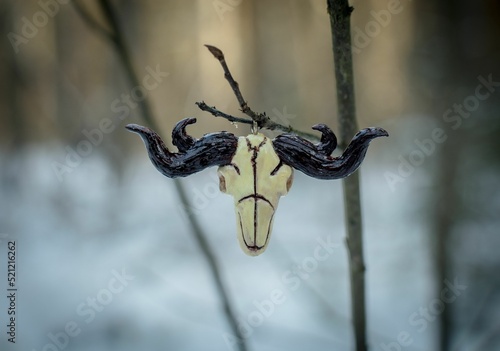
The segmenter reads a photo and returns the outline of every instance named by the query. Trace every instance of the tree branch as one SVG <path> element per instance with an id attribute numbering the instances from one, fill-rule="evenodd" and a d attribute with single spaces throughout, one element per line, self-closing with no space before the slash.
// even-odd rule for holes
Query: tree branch
<path id="1" fill-rule="evenodd" d="M 80 16 L 86 23 L 89 27 L 98 32 L 102 36 L 108 39 L 109 41 L 114 42 L 116 41 L 114 34 L 110 32 L 98 23 L 88 12 L 80 3 L 80 1 L 74 1 L 71 3 Z"/>
<path id="2" fill-rule="evenodd" d="M 208 49 L 213 55 L 220 63 L 224 71 L 224 75 L 231 87 L 240 105 L 242 112 L 252 118 L 253 120 L 258 121 L 260 117 L 258 113 L 254 112 L 247 104 L 247 103 L 243 97 L 241 92 L 239 88 L 239 84 L 234 80 L 225 60 L 224 56 L 222 51 L 214 46 L 209 45 L 205 45 Z"/>
<path id="3" fill-rule="evenodd" d="M 338 104 L 338 114 L 340 129 L 340 145 L 344 148 L 358 130 L 355 114 L 355 103 L 353 71 L 350 26 L 350 16 L 354 8 L 349 6 L 348 0 L 327 0 L 327 7 L 330 18 Z M 345 216 L 347 231 L 346 242 L 349 253 L 350 279 L 351 285 L 351 309 L 353 318 L 356 346 L 357 351 L 367 351 L 366 329 L 365 284 L 365 267 L 363 255 L 362 228 L 362 219 L 360 201 L 359 172 L 356 172 L 342 181 L 343 185 Z"/>
<path id="4" fill-rule="evenodd" d="M 196 218 L 190 212 L 188 217 L 192 232 L 200 248 L 208 263 L 209 269 L 213 277 L 217 291 L 223 303 L 223 310 L 233 334 L 238 338 L 238 346 L 241 351 L 246 351 L 247 349 L 245 340 L 239 329 L 234 311 L 226 288 L 223 282 L 217 263 L 216 258 L 211 249 L 204 233 Z M 135 74 L 130 56 L 119 26 L 118 20 L 109 1 L 110 0 L 100 0 L 101 8 L 113 32 L 109 33 L 100 26 L 74 1 L 73 4 L 86 23 L 113 44 L 117 52 L 119 58 L 124 66 L 125 72 L 132 86 L 139 86 L 140 84 L 136 74 Z M 154 129 L 159 130 L 146 98 L 138 101 L 144 120 Z M 188 199 L 179 179 L 174 179 L 175 188 L 184 209 L 189 212 L 190 207 Z"/>
<path id="5" fill-rule="evenodd" d="M 196 105 L 203 111 L 209 112 L 210 113 L 215 117 L 222 117 L 226 119 L 231 122 L 236 123 L 248 124 L 252 125 L 254 123 L 253 120 L 250 120 L 233 116 L 220 111 L 220 110 L 216 109 L 215 106 L 208 106 L 205 102 L 201 101 L 203 102 L 196 102 Z"/>
<path id="6" fill-rule="evenodd" d="M 238 82 L 233 77 L 229 69 L 222 51 L 214 46 L 209 45 L 205 45 L 213 55 L 220 63 L 224 71 L 224 75 L 232 89 L 238 101 L 242 112 L 248 116 L 254 121 L 255 121 L 259 129 L 277 130 L 288 133 L 292 133 L 315 142 L 319 142 L 320 138 L 314 134 L 300 131 L 293 128 L 290 125 L 286 126 L 280 124 L 273 121 L 264 113 L 257 113 L 250 108 L 244 98 L 240 90 Z M 208 108 L 204 102 L 198 102 L 197 105 L 203 110 L 212 113 L 213 116 L 220 117 L 229 116 L 232 118 L 237 118 L 226 114 L 214 108 Z M 247 124 L 249 122 L 241 122 Z"/>

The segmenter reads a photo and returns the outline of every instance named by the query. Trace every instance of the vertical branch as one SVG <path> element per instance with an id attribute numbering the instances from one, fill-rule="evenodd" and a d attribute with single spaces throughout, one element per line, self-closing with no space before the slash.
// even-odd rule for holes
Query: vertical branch
<path id="1" fill-rule="evenodd" d="M 246 351 L 247 349 L 245 339 L 238 327 L 238 322 L 230 300 L 218 268 L 216 259 L 210 247 L 202 229 L 198 221 L 194 218 L 194 214 L 190 211 L 191 207 L 183 206 L 188 211 L 187 215 L 190 220 L 191 229 L 199 245 L 207 260 L 215 282 L 217 291 L 221 297 L 224 313 L 225 314 L 233 334 L 237 339 L 237 343 L 240 351 Z M 181 184 L 177 181 L 177 191 L 183 205 L 188 204 L 188 200 L 185 192 Z"/>
<path id="2" fill-rule="evenodd" d="M 355 104 L 353 70 L 350 27 L 350 16 L 353 8 L 349 6 L 348 0 L 327 0 L 328 12 L 330 17 L 336 81 L 340 132 L 340 146 L 345 149 L 349 140 L 354 136 L 358 129 L 355 114 Z M 357 351 L 367 350 L 366 331 L 365 288 L 364 272 L 365 268 L 363 254 L 362 229 L 362 221 L 360 201 L 359 172 L 357 172 L 342 181 L 343 185 L 345 216 L 347 231 L 346 242 L 349 254 L 351 293 L 351 308 L 353 319 L 356 347 Z"/>
<path id="3" fill-rule="evenodd" d="M 126 75 L 129 80 L 132 87 L 140 86 L 141 85 L 135 73 L 130 55 L 124 39 L 115 13 L 109 1 L 110 0 L 100 0 L 100 5 L 107 21 L 112 29 L 113 33 L 111 36 L 111 42 L 113 43 L 119 58 L 124 66 Z M 142 99 L 138 104 L 142 114 L 142 116 L 152 127 L 156 128 L 153 116 L 147 99 Z"/>
<path id="4" fill-rule="evenodd" d="M 446 279 L 450 279 L 451 262 L 450 261 L 450 247 L 454 224 L 459 212 L 460 204 L 460 199 L 456 191 L 456 179 L 458 179 L 460 155 L 463 155 L 462 144 L 455 142 L 462 139 L 451 136 L 443 146 L 439 155 L 441 159 L 440 163 L 440 167 L 437 171 L 434 201 L 435 206 L 432 220 L 433 224 L 434 254 L 436 273 L 436 294 L 440 294 L 443 288 L 443 284 Z M 439 331 L 439 350 L 443 351 L 447 351 L 451 350 L 452 322 L 451 310 L 452 306 L 447 306 L 438 317 Z"/>
<path id="5" fill-rule="evenodd" d="M 236 317 L 226 288 L 223 282 L 217 263 L 216 259 L 209 245 L 205 235 L 199 223 L 192 213 L 188 213 L 190 227 L 202 253 L 205 257 L 208 263 L 209 269 L 213 277 L 217 291 L 223 303 L 223 310 L 229 325 L 234 335 L 238 340 L 238 346 L 241 351 L 247 351 L 245 340 L 238 327 Z M 113 44 L 117 52 L 119 60 L 122 62 L 128 79 L 131 85 L 135 87 L 140 85 L 139 79 L 135 73 L 130 55 L 120 28 L 118 20 L 109 0 L 100 0 L 99 2 L 102 10 L 111 28 L 112 32 L 108 32 L 97 24 L 84 10 L 77 1 L 73 2 L 75 8 L 86 22 L 90 26 Z M 159 130 L 152 113 L 147 99 L 143 99 L 138 102 L 144 120 L 154 129 Z M 175 188 L 183 208 L 189 211 L 189 201 L 179 179 L 174 179 Z"/>

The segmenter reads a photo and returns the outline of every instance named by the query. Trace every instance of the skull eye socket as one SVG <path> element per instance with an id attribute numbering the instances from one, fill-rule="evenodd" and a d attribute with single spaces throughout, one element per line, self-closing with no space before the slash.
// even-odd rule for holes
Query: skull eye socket
<path id="1" fill-rule="evenodd" d="M 225 177 L 220 173 L 218 174 L 219 178 L 219 188 L 221 192 L 226 193 L 226 184 Z"/>

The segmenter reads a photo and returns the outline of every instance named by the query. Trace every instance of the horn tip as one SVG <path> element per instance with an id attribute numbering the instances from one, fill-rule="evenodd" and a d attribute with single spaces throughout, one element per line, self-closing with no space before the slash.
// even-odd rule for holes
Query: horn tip
<path id="1" fill-rule="evenodd" d="M 139 134 L 149 133 L 153 132 L 154 133 L 152 130 L 146 127 L 136 124 L 127 124 L 125 127 L 128 131 Z"/>
<path id="2" fill-rule="evenodd" d="M 359 136 L 363 135 L 368 136 L 372 139 L 378 137 L 387 137 L 389 136 L 388 132 L 384 129 L 380 127 L 370 127 L 359 131 L 356 136 L 361 135 Z"/>
<path id="3" fill-rule="evenodd" d="M 133 132 L 138 131 L 136 130 L 140 129 L 140 126 L 136 124 L 128 124 L 125 126 L 125 130 L 126 129 Z"/>
<path id="4" fill-rule="evenodd" d="M 316 124 L 311 127 L 314 130 L 321 131 L 327 129 L 331 129 L 325 124 Z"/>
<path id="5" fill-rule="evenodd" d="M 379 127 L 374 129 L 378 130 L 377 131 L 379 136 L 389 137 L 389 133 L 384 129 Z"/>

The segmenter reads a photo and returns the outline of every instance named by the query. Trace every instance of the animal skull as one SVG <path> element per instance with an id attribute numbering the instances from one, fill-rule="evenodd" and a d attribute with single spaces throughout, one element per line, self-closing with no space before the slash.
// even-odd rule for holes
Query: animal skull
<path id="1" fill-rule="evenodd" d="M 239 245 L 245 253 L 251 256 L 256 256 L 265 251 L 271 235 L 274 216 L 280 197 L 287 194 L 293 182 L 293 168 L 283 164 L 274 150 L 271 140 L 259 133 L 255 135 L 251 134 L 245 137 L 239 137 L 236 151 L 229 165 L 219 167 L 218 172 L 220 183 L 220 190 L 233 196 L 235 206 Z"/>
<path id="2" fill-rule="evenodd" d="M 212 166 L 219 166 L 220 190 L 234 196 L 237 223 L 238 239 L 241 247 L 246 254 L 256 256 L 265 251 L 270 239 L 274 216 L 280 197 L 288 193 L 293 182 L 293 168 L 318 179 L 337 179 L 346 177 L 357 170 L 365 156 L 369 143 L 375 138 L 389 135 L 383 128 L 367 128 L 360 131 L 355 135 L 341 156 L 332 158 L 331 154 L 338 144 L 333 130 L 322 124 L 316 125 L 312 128 L 322 133 L 320 143 L 314 144 L 294 134 L 281 134 L 272 140 L 259 133 L 237 138 L 233 134 L 226 132 L 206 134 L 201 139 L 196 139 L 186 134 L 185 127 L 196 122 L 195 118 L 186 118 L 177 123 L 172 132 L 172 142 L 178 149 L 177 153 L 170 152 L 156 132 L 148 128 L 134 124 L 126 125 L 127 129 L 140 135 L 144 142 L 152 163 L 161 173 L 170 178 L 187 176 Z"/>

